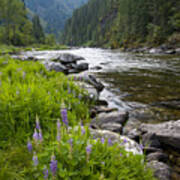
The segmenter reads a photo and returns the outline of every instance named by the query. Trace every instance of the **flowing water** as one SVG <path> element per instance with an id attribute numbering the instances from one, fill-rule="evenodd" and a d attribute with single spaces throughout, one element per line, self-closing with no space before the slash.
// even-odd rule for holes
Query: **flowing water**
<path id="1" fill-rule="evenodd" d="M 75 49 L 59 51 L 42 51 L 26 52 L 30 55 L 34 55 L 41 59 L 48 59 L 59 53 L 66 52 L 81 56 L 85 58 L 85 61 L 89 63 L 90 69 L 87 73 L 92 73 L 96 75 L 105 86 L 105 88 L 101 94 L 101 99 L 104 99 L 108 101 L 110 107 L 115 107 L 121 110 L 126 110 L 132 112 L 136 112 L 136 118 L 143 122 L 154 123 L 171 120 L 175 120 L 180 119 L 180 56 L 166 55 L 155 55 L 124 53 L 117 50 L 108 50 L 92 48 L 78 48 L 80 49 Z M 99 70 L 92 70 L 94 66 L 99 66 L 103 69 Z"/>

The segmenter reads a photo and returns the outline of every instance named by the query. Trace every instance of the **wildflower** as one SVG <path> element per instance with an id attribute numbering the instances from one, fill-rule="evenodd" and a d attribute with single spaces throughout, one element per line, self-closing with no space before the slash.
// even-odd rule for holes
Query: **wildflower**
<path id="1" fill-rule="evenodd" d="M 105 140 L 102 136 L 101 141 L 101 143 L 104 144 Z"/>
<path id="2" fill-rule="evenodd" d="M 124 137 L 123 144 L 126 144 L 128 142 L 126 138 L 125 139 Z"/>
<path id="3" fill-rule="evenodd" d="M 39 140 L 39 136 L 37 131 L 36 128 L 35 128 L 33 136 L 34 141 L 37 142 Z"/>
<path id="4" fill-rule="evenodd" d="M 144 147 L 141 143 L 139 146 L 139 147 L 143 152 Z"/>
<path id="5" fill-rule="evenodd" d="M 27 147 L 28 151 L 31 152 L 32 152 L 33 147 L 32 146 L 32 142 L 31 144 L 30 140 L 28 140 Z"/>
<path id="6" fill-rule="evenodd" d="M 112 146 L 112 142 L 111 138 L 108 138 L 108 145 L 111 146 Z"/>
<path id="7" fill-rule="evenodd" d="M 63 123 L 67 126 L 68 126 L 68 122 L 67 113 L 67 109 L 65 108 L 64 107 L 61 111 L 61 115 Z"/>
<path id="8" fill-rule="evenodd" d="M 84 126 L 81 125 L 81 134 L 84 135 L 85 134 L 85 130 Z"/>
<path id="9" fill-rule="evenodd" d="M 43 140 L 42 132 L 40 128 L 39 130 L 39 133 L 38 138 L 41 143 Z"/>
<path id="10" fill-rule="evenodd" d="M 73 145 L 73 139 L 71 137 L 68 141 L 68 142 L 72 147 Z"/>
<path id="11" fill-rule="evenodd" d="M 59 118 L 57 121 L 57 129 L 60 130 L 61 124 Z"/>
<path id="12" fill-rule="evenodd" d="M 55 155 L 52 155 L 51 157 L 50 168 L 53 176 L 57 175 L 56 174 L 57 168 L 57 161 Z"/>
<path id="13" fill-rule="evenodd" d="M 34 166 L 37 166 L 38 164 L 38 158 L 35 152 L 34 153 L 33 158 L 33 162 Z"/>
<path id="14" fill-rule="evenodd" d="M 38 116 L 36 114 L 36 127 L 39 131 L 40 128 L 40 125 Z"/>
<path id="15" fill-rule="evenodd" d="M 92 149 L 92 145 L 90 144 L 91 145 L 87 145 L 86 149 L 86 153 L 89 155 L 91 153 Z"/>
<path id="16" fill-rule="evenodd" d="M 43 170 L 44 178 L 44 179 L 48 179 L 49 173 L 48 169 L 47 168 L 46 166 Z"/>

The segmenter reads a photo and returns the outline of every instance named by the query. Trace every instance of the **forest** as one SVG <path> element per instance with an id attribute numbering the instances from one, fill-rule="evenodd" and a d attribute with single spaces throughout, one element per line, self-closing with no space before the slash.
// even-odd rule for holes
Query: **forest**
<path id="1" fill-rule="evenodd" d="M 106 46 L 114 48 L 125 46 L 135 46 L 147 43 L 147 44 L 156 45 L 167 43 L 174 45 L 180 42 L 180 1 L 174 0 L 169 1 L 163 0 L 96 0 L 91 0 L 85 5 L 74 12 L 72 18 L 67 21 L 66 25 L 62 39 L 64 43 L 72 45 L 83 45 L 102 46 Z"/>

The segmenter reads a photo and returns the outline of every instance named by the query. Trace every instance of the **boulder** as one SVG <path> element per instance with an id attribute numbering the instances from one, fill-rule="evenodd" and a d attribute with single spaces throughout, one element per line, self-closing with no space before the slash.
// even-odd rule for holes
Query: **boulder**
<path id="1" fill-rule="evenodd" d="M 163 50 L 160 48 L 153 48 L 149 50 L 149 53 L 152 54 L 158 54 L 163 53 Z"/>
<path id="2" fill-rule="evenodd" d="M 170 50 L 166 50 L 165 53 L 166 54 L 175 54 L 176 52 L 176 50 L 174 49 L 168 49 Z"/>
<path id="3" fill-rule="evenodd" d="M 154 175 L 157 179 L 162 180 L 170 180 L 171 178 L 171 168 L 166 164 L 162 162 L 157 161 L 155 160 L 156 161 L 152 161 L 148 163 L 147 162 L 147 167 L 148 167 L 154 170 Z"/>
<path id="4" fill-rule="evenodd" d="M 96 118 L 93 119 L 91 123 L 91 127 L 102 129 L 110 130 L 111 129 L 116 132 L 117 131 L 121 132 L 122 128 L 122 127 L 126 122 L 128 119 L 128 113 L 126 112 L 114 111 L 116 112 L 106 113 L 102 113 L 98 114 Z"/>
<path id="5" fill-rule="evenodd" d="M 158 161 L 166 163 L 168 160 L 168 155 L 164 154 L 166 153 L 160 152 L 156 152 L 148 154 L 146 158 L 148 162 L 153 161 Z"/>
<path id="6" fill-rule="evenodd" d="M 98 139 L 102 138 L 103 137 L 105 139 L 110 139 L 112 141 L 112 145 L 114 143 L 119 143 L 117 144 L 121 147 L 124 147 L 127 152 L 132 152 L 134 154 L 138 154 L 142 155 L 143 154 L 142 150 L 138 144 L 134 141 L 125 136 L 122 136 L 116 133 L 106 130 L 101 130 L 91 129 L 90 127 L 90 132 L 93 137 L 93 138 Z"/>
<path id="7" fill-rule="evenodd" d="M 53 59 L 53 61 L 61 62 L 62 64 L 75 63 L 80 60 L 85 60 L 83 57 L 72 54 L 66 53 L 61 53 L 59 54 L 58 54 L 56 58 Z"/>
<path id="8" fill-rule="evenodd" d="M 56 70 L 54 71 L 66 73 L 68 72 L 68 70 L 65 66 L 58 62 L 55 62 L 48 61 L 44 62 L 44 64 L 46 68 L 46 69 L 51 71 L 52 70 Z"/>
<path id="9" fill-rule="evenodd" d="M 90 69 L 92 70 L 101 70 L 103 68 L 100 66 L 95 66 Z"/>
<path id="10" fill-rule="evenodd" d="M 180 149 L 180 120 L 176 121 L 171 121 L 163 123 L 155 124 L 142 124 L 139 129 L 142 133 L 154 134 L 159 142 L 165 145 L 168 145 L 177 149 Z"/>
<path id="11" fill-rule="evenodd" d="M 180 48 L 178 48 L 174 51 L 176 51 L 176 54 L 180 55 Z"/>
<path id="12" fill-rule="evenodd" d="M 83 71 L 88 70 L 89 66 L 89 64 L 87 63 L 79 63 L 81 64 L 77 64 L 75 68 L 76 69 L 80 72 Z"/>

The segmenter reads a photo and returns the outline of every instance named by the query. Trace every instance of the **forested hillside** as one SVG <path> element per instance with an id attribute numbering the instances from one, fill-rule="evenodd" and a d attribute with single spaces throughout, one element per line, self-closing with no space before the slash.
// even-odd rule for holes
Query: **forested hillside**
<path id="1" fill-rule="evenodd" d="M 62 39 L 64 43 L 74 45 L 80 45 L 85 44 L 87 45 L 110 46 L 114 48 L 131 45 L 138 45 L 144 43 L 155 45 L 161 44 L 165 42 L 169 42 L 172 44 L 176 44 L 180 42 L 180 1 L 174 0 L 169 1 L 165 0 L 98 0 L 90 0 L 87 4 L 82 7 L 78 9 L 73 13 L 73 17 L 69 19 L 66 25 Z"/>
<path id="2" fill-rule="evenodd" d="M 87 2 L 87 0 L 25 0 L 26 6 L 34 13 L 38 14 L 42 19 L 44 23 L 44 27 L 46 32 L 51 33 L 56 33 L 56 34 L 62 30 L 67 19 L 70 18 L 73 12 L 73 10 L 77 8 Z"/>
<path id="3" fill-rule="evenodd" d="M 45 41 L 45 36 L 42 28 L 40 22 L 39 17 L 36 15 L 33 16 L 32 21 L 28 19 L 27 15 L 27 11 L 24 2 L 21 0 L 0 0 L 0 44 L 5 44 L 18 46 L 23 45 L 23 46 L 28 45 L 35 43 L 44 43 Z"/>

